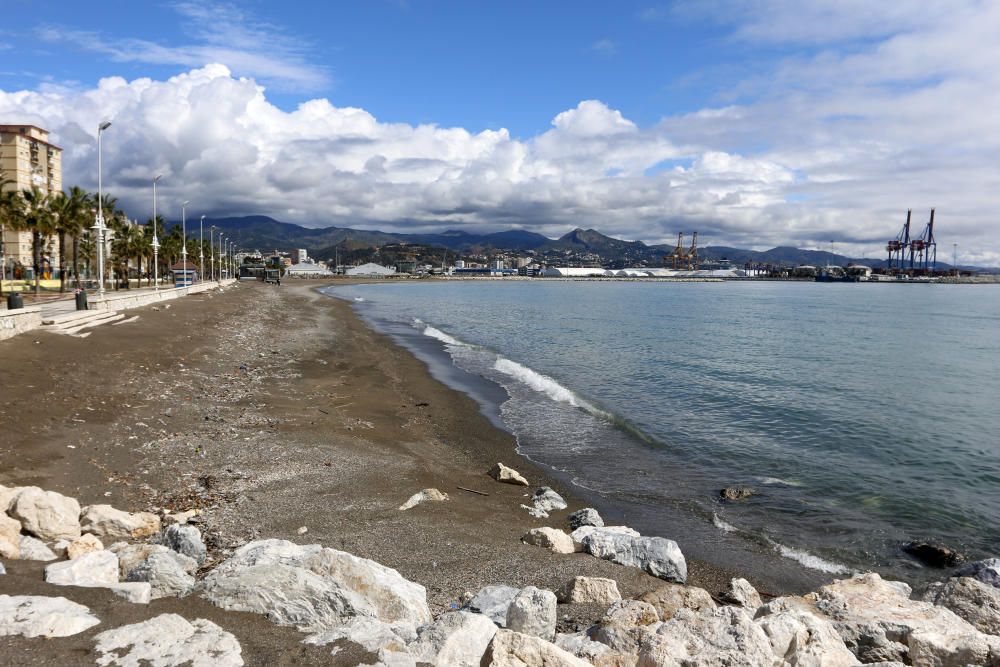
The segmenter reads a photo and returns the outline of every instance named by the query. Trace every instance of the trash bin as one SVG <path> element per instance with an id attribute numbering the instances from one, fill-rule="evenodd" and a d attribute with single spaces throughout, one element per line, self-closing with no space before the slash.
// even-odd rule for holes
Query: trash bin
<path id="1" fill-rule="evenodd" d="M 84 310 L 88 310 L 87 292 L 81 289 L 76 291 L 75 295 L 76 309 L 77 311 Z"/>
<path id="2" fill-rule="evenodd" d="M 16 292 L 8 294 L 7 302 L 7 306 L 8 310 L 20 309 L 24 307 L 22 294 Z"/>

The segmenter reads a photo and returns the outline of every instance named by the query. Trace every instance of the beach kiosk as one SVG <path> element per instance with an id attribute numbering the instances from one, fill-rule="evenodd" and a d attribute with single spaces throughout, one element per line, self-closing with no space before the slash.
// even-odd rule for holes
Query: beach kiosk
<path id="1" fill-rule="evenodd" d="M 185 287 L 193 285 L 197 277 L 196 265 L 190 262 L 186 262 L 181 261 L 171 266 L 170 269 L 173 275 L 175 287 Z"/>

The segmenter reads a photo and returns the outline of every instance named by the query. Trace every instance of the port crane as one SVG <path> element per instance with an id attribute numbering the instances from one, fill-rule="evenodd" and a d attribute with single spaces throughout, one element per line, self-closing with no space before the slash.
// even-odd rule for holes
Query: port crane
<path id="1" fill-rule="evenodd" d="M 936 267 L 936 242 L 934 234 L 935 211 L 932 207 L 929 221 L 919 236 L 911 237 L 911 226 L 912 210 L 907 211 L 906 221 L 898 235 L 887 243 L 886 249 L 888 253 L 887 267 L 890 273 L 897 273 L 932 272 Z"/>
<path id="2" fill-rule="evenodd" d="M 692 270 L 697 268 L 698 258 L 698 249 L 697 245 L 698 233 L 696 230 L 692 235 L 692 241 L 690 247 L 685 250 L 683 238 L 684 233 L 679 231 L 677 244 L 673 252 L 665 257 L 665 263 L 669 261 L 672 269 L 681 269 Z"/>

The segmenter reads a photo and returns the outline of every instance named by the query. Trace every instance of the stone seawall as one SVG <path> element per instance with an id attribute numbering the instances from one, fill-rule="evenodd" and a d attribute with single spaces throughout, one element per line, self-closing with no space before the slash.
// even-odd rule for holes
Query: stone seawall
<path id="1" fill-rule="evenodd" d="M 21 309 L 0 311 L 0 340 L 7 339 L 41 325 L 42 318 L 40 306 L 33 306 Z"/>

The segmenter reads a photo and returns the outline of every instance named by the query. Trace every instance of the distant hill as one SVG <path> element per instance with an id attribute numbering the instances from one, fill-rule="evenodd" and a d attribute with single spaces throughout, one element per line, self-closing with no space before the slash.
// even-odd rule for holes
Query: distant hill
<path id="1" fill-rule="evenodd" d="M 643 252 L 648 250 L 649 246 L 640 241 L 626 241 L 606 236 L 592 229 L 585 230 L 577 228 L 554 241 L 551 241 L 544 246 L 548 249 L 584 251 L 599 254 L 629 252 Z"/>

